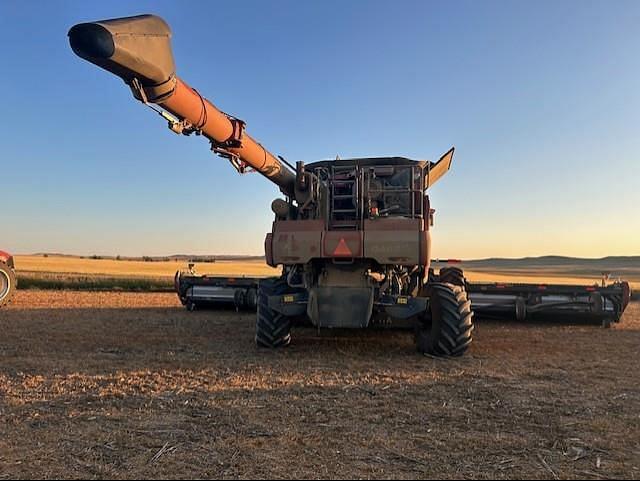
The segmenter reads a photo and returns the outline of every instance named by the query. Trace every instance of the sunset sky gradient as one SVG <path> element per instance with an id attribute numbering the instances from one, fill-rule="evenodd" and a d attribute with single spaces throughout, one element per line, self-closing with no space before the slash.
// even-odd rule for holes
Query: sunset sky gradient
<path id="1" fill-rule="evenodd" d="M 0 248 L 18 253 L 45 252 L 125 255 L 206 254 L 260 254 L 273 217 L 268 206 L 279 191 L 258 174 L 239 176 L 225 161 L 212 155 L 205 140 L 172 135 L 160 118 L 134 101 L 121 80 L 75 57 L 68 45 L 67 30 L 77 22 L 144 13 L 160 14 L 171 25 L 178 73 L 220 108 L 248 122 L 248 131 L 271 151 L 292 161 L 391 155 L 436 159 L 453 145 L 457 148 L 452 172 L 431 191 L 432 206 L 437 209 L 434 245 L 435 257 L 514 257 L 553 254 L 589 257 L 640 254 L 640 2 L 546 1 L 537 2 L 489 1 L 358 1 L 190 2 L 38 2 L 0 2 L 0 43 L 2 108 L 0 118 L 0 167 L 3 173 Z"/>

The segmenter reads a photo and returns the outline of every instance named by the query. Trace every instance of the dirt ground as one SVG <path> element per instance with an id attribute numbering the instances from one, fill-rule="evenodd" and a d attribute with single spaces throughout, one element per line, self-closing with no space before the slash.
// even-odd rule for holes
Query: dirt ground
<path id="1" fill-rule="evenodd" d="M 295 330 L 293 347 L 279 352 L 260 351 L 253 344 L 253 314 L 229 311 L 185 312 L 172 295 L 20 291 L 12 306 L 0 312 L 0 478 L 428 478 L 640 478 L 640 303 L 632 304 L 622 323 L 607 331 L 595 326 L 504 324 L 478 321 L 475 342 L 467 357 L 452 362 L 422 357 L 415 353 L 409 332 L 355 332 L 345 335 L 319 335 L 313 330 Z"/>

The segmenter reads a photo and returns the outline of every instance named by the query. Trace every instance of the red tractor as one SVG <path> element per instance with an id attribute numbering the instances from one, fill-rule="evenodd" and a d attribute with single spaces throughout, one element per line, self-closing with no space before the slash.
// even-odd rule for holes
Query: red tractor
<path id="1" fill-rule="evenodd" d="M 17 283 L 14 267 L 14 261 L 12 256 L 4 251 L 0 251 L 0 307 L 2 307 L 10 302 L 14 294 Z"/>

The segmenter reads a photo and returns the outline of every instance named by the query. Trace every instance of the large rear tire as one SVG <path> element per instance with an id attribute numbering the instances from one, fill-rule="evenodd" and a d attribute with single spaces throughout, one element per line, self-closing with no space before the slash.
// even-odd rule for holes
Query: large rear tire
<path id="1" fill-rule="evenodd" d="M 10 302 L 15 292 L 16 286 L 16 278 L 15 273 L 11 267 L 9 267 L 5 262 L 0 262 L 0 307 L 4 306 Z"/>
<path id="2" fill-rule="evenodd" d="M 440 269 L 439 276 L 439 282 L 445 284 L 450 284 L 461 287 L 466 290 L 466 281 L 463 269 L 456 267 L 445 267 Z"/>
<path id="3" fill-rule="evenodd" d="M 474 327 L 473 320 L 473 312 L 465 291 L 459 286 L 441 283 L 432 283 L 425 288 L 425 295 L 429 297 L 430 315 L 421 320 L 417 332 L 416 341 L 419 352 L 440 357 L 453 357 L 462 356 L 468 349 L 472 342 L 472 335 Z"/>
<path id="4" fill-rule="evenodd" d="M 260 347 L 274 349 L 288 346 L 291 342 L 291 320 L 282 314 L 271 309 L 268 302 L 270 296 L 284 295 L 290 291 L 288 284 L 283 278 L 270 278 L 259 281 L 258 291 L 258 299 L 256 329 L 256 344 Z"/>

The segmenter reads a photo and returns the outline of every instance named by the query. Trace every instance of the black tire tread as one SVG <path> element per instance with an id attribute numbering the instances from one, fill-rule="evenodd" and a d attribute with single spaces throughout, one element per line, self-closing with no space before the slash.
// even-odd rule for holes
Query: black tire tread
<path id="1" fill-rule="evenodd" d="M 431 298 L 430 304 L 432 308 L 430 325 L 420 325 L 417 334 L 417 347 L 420 352 L 440 357 L 455 357 L 463 355 L 472 343 L 474 326 L 473 321 L 473 312 L 466 293 L 462 287 L 446 283 L 434 283 L 427 287 Z"/>
<path id="2" fill-rule="evenodd" d="M 439 282 L 445 284 L 450 284 L 461 287 L 466 288 L 466 281 L 463 269 L 456 267 L 445 267 L 440 269 L 439 276 Z"/>
<path id="3" fill-rule="evenodd" d="M 291 342 L 291 322 L 289 318 L 269 308 L 268 302 L 269 296 L 278 295 L 283 295 L 289 291 L 289 287 L 284 279 L 280 278 L 268 278 L 260 281 L 258 291 L 258 300 L 256 324 L 256 344 L 260 347 L 274 349 L 288 346 Z"/>

